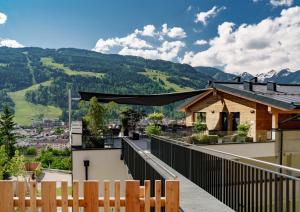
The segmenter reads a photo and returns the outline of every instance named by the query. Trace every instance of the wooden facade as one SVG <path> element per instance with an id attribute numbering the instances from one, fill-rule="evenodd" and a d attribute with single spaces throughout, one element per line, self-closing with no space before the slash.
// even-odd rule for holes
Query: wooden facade
<path id="1" fill-rule="evenodd" d="M 236 112 L 239 116 L 239 123 L 247 123 L 251 125 L 248 136 L 253 138 L 254 141 L 265 141 L 271 139 L 272 135 L 271 134 L 272 129 L 300 129 L 300 119 L 285 123 L 286 124 L 280 124 L 280 122 L 286 119 L 295 113 L 299 113 L 299 111 L 285 111 L 271 107 L 255 101 L 237 96 L 217 90 L 213 90 L 201 96 L 190 104 L 184 107 L 182 111 L 186 112 L 186 126 L 192 126 L 196 121 L 196 115 L 194 114 L 201 112 L 206 114 L 206 123 L 208 131 L 224 131 L 222 113 L 227 113 L 227 124 L 226 131 L 234 131 L 233 122 L 233 117 Z"/>

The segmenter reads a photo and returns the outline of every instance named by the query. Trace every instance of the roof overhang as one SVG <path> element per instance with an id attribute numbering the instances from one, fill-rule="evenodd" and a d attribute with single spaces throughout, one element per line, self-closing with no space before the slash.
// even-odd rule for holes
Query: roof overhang
<path id="1" fill-rule="evenodd" d="M 286 102 L 284 102 L 265 96 L 260 95 L 250 91 L 240 90 L 236 89 L 226 86 L 215 83 L 213 86 L 216 89 L 229 94 L 236 96 L 256 102 L 269 106 L 279 109 L 289 111 L 287 110 L 292 110 L 297 109 L 297 106 L 293 105 L 295 104 L 290 104 Z"/>
<path id="2" fill-rule="evenodd" d="M 81 100 L 88 101 L 93 97 L 97 98 L 99 102 L 105 103 L 114 102 L 118 104 L 140 105 L 151 106 L 160 106 L 169 104 L 178 101 L 194 97 L 203 93 L 207 91 L 209 89 L 202 89 L 198 90 L 185 92 L 167 93 L 161 94 L 137 95 L 133 95 L 111 94 L 104 93 L 84 92 L 79 92 L 81 99 Z"/>

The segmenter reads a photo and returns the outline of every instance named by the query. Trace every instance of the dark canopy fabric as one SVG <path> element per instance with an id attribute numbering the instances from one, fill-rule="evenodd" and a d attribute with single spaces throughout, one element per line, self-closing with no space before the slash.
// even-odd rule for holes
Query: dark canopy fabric
<path id="1" fill-rule="evenodd" d="M 139 95 L 131 95 L 111 94 L 101 93 L 83 92 L 79 92 L 81 99 L 87 101 L 91 99 L 92 97 L 96 97 L 97 98 L 99 102 L 107 103 L 110 102 L 114 102 L 120 104 L 138 105 L 155 106 L 160 106 L 169 104 L 174 102 L 193 97 L 202 93 L 208 90 L 209 89 L 200 89 L 202 90 L 198 90 L 187 92 L 169 93 L 161 94 Z"/>

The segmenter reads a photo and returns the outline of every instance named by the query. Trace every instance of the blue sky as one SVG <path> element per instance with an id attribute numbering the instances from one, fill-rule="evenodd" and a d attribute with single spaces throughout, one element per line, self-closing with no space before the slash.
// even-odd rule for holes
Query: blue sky
<path id="1" fill-rule="evenodd" d="M 293 55 L 300 53 L 297 49 L 277 57 L 276 43 L 283 43 L 281 48 L 287 48 L 293 38 L 286 38 L 287 42 L 278 40 L 284 31 L 296 31 L 296 36 L 300 37 L 297 26 L 300 22 L 297 13 L 300 0 L 173 0 L 154 0 L 150 1 L 132 0 L 32 0 L 0 0 L 0 45 L 23 46 L 34 46 L 46 48 L 77 47 L 75 48 L 92 49 L 105 53 L 131 54 L 153 59 L 162 59 L 187 63 L 193 65 L 203 65 L 219 67 L 229 72 L 236 72 L 249 71 L 255 73 L 265 72 L 272 69 L 289 68 L 293 71 L 300 68 L 300 62 L 291 62 Z M 246 39 L 247 47 L 238 44 L 249 32 L 249 37 L 257 37 L 255 30 L 261 31 L 259 25 L 266 19 L 272 21 L 264 28 L 277 27 L 277 31 L 267 30 L 264 34 L 271 33 L 267 35 L 261 35 L 253 40 Z M 232 57 L 236 57 L 235 52 L 240 49 L 245 49 L 239 62 L 232 61 Z M 244 60 L 262 60 L 263 64 L 255 65 L 244 64 Z M 293 28 L 287 24 L 286 29 L 281 29 L 282 21 L 289 18 Z M 273 50 L 276 57 L 273 62 L 264 62 Z M 255 54 L 250 55 L 253 48 L 262 54 L 260 58 L 256 58 Z M 271 40 L 277 41 L 270 45 L 258 41 Z M 1 14 L 7 16 L 5 21 L 1 25 Z M 235 48 L 227 50 L 230 42 L 234 44 Z M 226 33 L 232 38 L 224 40 Z M 223 57 L 232 52 L 231 58 Z M 223 55 L 219 55 L 219 51 L 223 51 Z M 299 42 L 292 43 L 297 46 Z M 148 34 L 144 29 L 149 29 Z M 277 64 L 278 59 L 282 64 Z M 282 14 L 283 10 L 288 12 Z M 198 40 L 198 45 L 194 43 Z M 271 37 L 277 34 L 277 37 Z"/>

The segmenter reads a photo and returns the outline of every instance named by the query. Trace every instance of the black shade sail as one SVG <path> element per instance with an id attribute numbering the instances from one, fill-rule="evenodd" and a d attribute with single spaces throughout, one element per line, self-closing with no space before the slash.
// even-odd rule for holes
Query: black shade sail
<path id="1" fill-rule="evenodd" d="M 139 95 L 131 95 L 113 94 L 101 93 L 83 92 L 79 92 L 80 96 L 81 96 L 81 100 L 89 101 L 92 97 L 97 97 L 98 101 L 103 103 L 114 102 L 120 104 L 138 105 L 155 106 L 160 106 L 169 104 L 174 102 L 193 97 L 207 91 L 209 89 L 202 89 L 200 90 L 191 91 L 187 92 L 169 93 L 161 94 Z"/>

